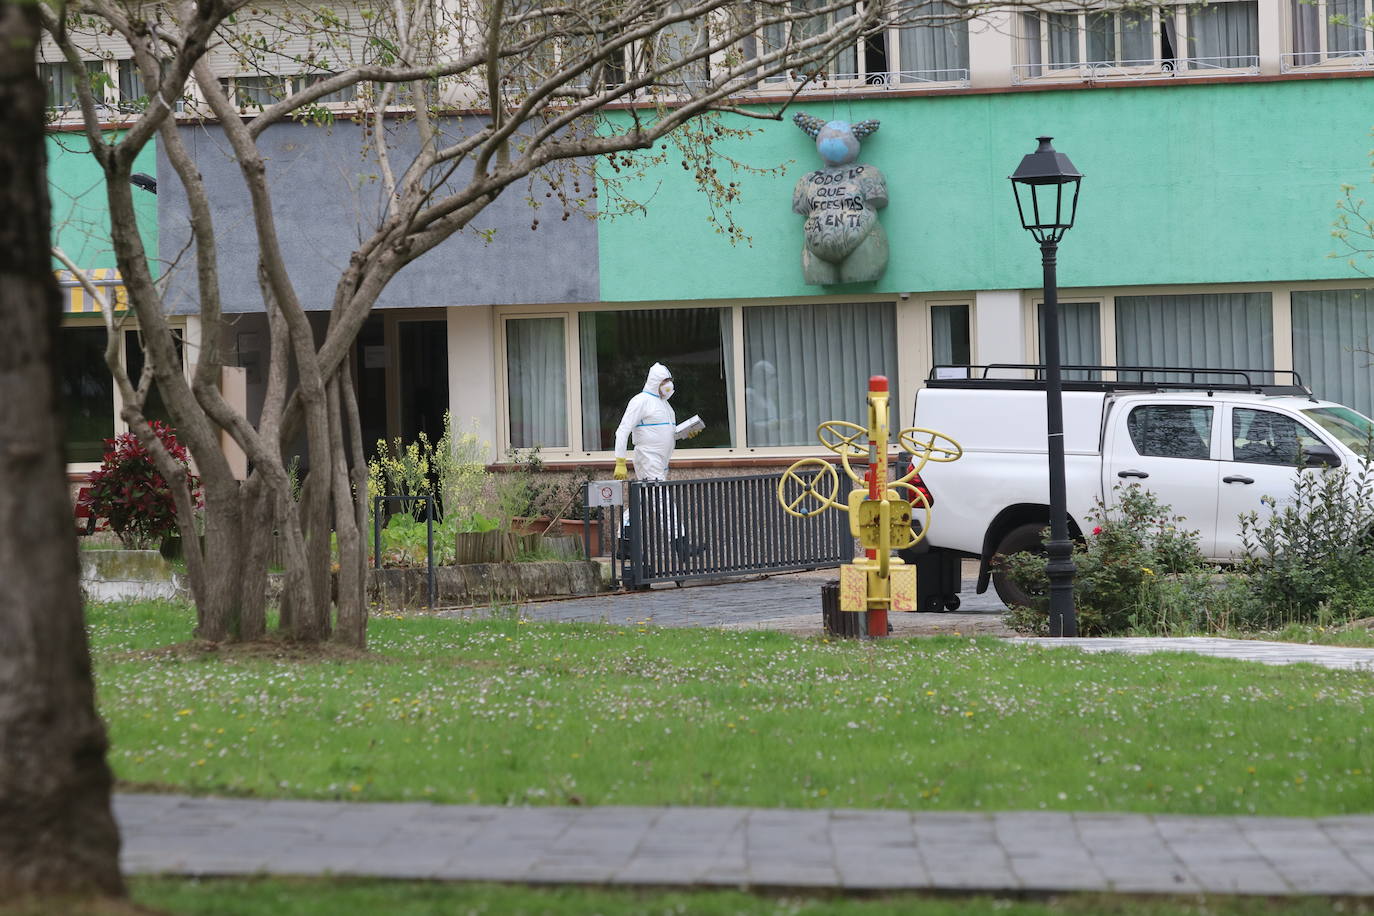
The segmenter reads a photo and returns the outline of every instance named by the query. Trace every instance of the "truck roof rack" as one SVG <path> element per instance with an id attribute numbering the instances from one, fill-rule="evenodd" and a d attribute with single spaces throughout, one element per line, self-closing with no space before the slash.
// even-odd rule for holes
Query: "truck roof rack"
<path id="1" fill-rule="evenodd" d="M 1291 370 L 1081 365 L 1064 365 L 1062 386 L 1067 391 L 1240 391 L 1271 395 L 1314 396 L 1297 372 Z M 996 363 L 981 365 L 935 365 L 925 383 L 930 388 L 982 388 L 1042 390 L 1046 387 L 1045 364 Z M 1108 374 L 1116 376 L 1111 380 L 1105 380 Z M 1289 379 L 1281 384 L 1280 377 Z"/>

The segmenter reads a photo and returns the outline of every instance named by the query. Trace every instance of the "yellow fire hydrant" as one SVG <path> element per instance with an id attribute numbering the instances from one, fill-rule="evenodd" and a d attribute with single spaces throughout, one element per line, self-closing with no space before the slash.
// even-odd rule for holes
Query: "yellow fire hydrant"
<path id="1" fill-rule="evenodd" d="M 932 509 L 923 492 L 911 483 L 929 461 L 951 462 L 962 456 L 962 448 L 950 438 L 934 431 L 915 427 L 901 429 L 896 442 L 913 457 L 910 471 L 898 480 L 888 481 L 889 434 L 889 388 L 885 375 L 869 378 L 867 428 L 838 419 L 819 424 L 816 435 L 821 444 L 839 456 L 842 468 L 855 485 L 846 502 L 839 501 L 839 476 L 830 460 L 806 457 L 790 466 L 778 484 L 777 496 L 785 512 L 797 517 L 808 517 L 831 508 L 848 512 L 850 530 L 865 552 L 840 568 L 839 604 L 841 611 L 866 613 L 869 638 L 887 636 L 889 611 L 917 611 L 916 569 L 891 554 L 925 539 L 930 529 Z M 913 502 L 923 510 L 924 518 L 919 535 L 912 528 Z M 862 476 L 853 469 L 852 459 L 867 458 L 868 468 Z"/>

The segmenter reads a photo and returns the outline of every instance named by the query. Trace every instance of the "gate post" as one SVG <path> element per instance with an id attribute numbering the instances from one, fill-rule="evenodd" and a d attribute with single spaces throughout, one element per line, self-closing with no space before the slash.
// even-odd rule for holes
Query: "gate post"
<path id="1" fill-rule="evenodd" d="M 628 497 L 626 501 L 629 514 L 629 570 L 622 569 L 627 588 L 637 590 L 648 587 L 643 582 L 643 568 L 645 545 L 643 518 L 644 482 L 639 480 L 627 481 Z"/>

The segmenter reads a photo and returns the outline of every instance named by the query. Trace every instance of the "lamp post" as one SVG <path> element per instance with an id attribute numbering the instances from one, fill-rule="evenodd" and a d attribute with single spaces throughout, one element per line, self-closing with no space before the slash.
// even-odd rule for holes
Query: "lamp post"
<path id="1" fill-rule="evenodd" d="M 1041 136 L 1036 151 L 1025 156 L 1011 178 L 1021 223 L 1041 245 L 1044 281 L 1044 315 L 1050 515 L 1050 538 L 1046 545 L 1048 560 L 1046 569 L 1049 582 L 1049 628 L 1051 636 L 1077 636 L 1073 591 L 1074 566 L 1067 524 L 1061 366 L 1056 273 L 1057 246 L 1066 231 L 1073 226 L 1082 176 L 1065 155 L 1054 150 L 1049 136 Z"/>

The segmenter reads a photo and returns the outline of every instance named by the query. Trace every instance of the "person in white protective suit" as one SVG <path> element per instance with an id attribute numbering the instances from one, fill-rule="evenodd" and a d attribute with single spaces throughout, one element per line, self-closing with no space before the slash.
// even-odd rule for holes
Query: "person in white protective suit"
<path id="1" fill-rule="evenodd" d="M 669 464 L 677 439 L 695 437 L 700 430 L 680 434 L 676 428 L 676 415 L 669 402 L 674 392 L 673 380 L 668 369 L 660 363 L 654 363 L 650 368 L 642 390 L 633 396 L 628 403 L 615 436 L 615 480 L 625 480 L 628 476 L 626 462 L 628 440 L 633 436 L 634 448 L 633 461 L 636 478 L 642 480 L 667 480 Z M 687 544 L 684 537 L 673 538 L 674 549 L 684 558 L 704 552 L 704 546 Z"/>

